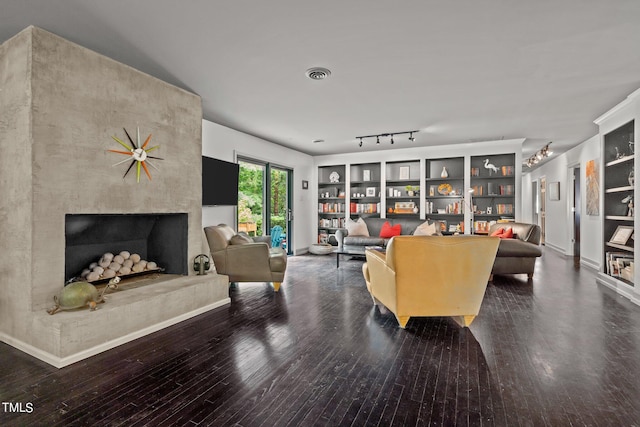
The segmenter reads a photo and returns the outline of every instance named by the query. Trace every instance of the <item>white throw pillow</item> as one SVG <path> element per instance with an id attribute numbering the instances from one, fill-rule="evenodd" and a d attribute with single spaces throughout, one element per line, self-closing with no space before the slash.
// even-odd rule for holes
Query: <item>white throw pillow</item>
<path id="1" fill-rule="evenodd" d="M 416 235 L 425 235 L 429 236 L 438 234 L 436 229 L 436 225 L 435 222 L 430 224 L 428 223 L 430 222 L 426 221 L 425 222 L 418 226 L 414 232 L 413 234 Z"/>
<path id="2" fill-rule="evenodd" d="M 362 218 L 360 218 L 356 221 L 354 221 L 349 217 L 346 222 L 345 227 L 348 231 L 348 235 L 353 236 L 353 235 L 362 236 L 369 236 L 369 232 L 366 224 Z"/>

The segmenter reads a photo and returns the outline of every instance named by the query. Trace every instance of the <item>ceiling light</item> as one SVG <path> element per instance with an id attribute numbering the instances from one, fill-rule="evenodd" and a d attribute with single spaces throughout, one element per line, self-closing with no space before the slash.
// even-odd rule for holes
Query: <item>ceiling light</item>
<path id="1" fill-rule="evenodd" d="M 552 142 L 549 142 L 528 159 L 525 163 L 528 167 L 532 167 L 532 166 L 537 164 L 545 158 L 553 154 L 549 147 Z"/>
<path id="2" fill-rule="evenodd" d="M 313 80 L 321 80 L 325 79 L 331 75 L 331 71 L 325 68 L 321 67 L 314 67 L 309 69 L 305 73 L 308 78 L 309 78 Z"/>
<path id="3" fill-rule="evenodd" d="M 392 145 L 395 143 L 394 138 L 395 135 L 409 134 L 410 135 L 408 139 L 411 141 L 415 141 L 415 137 L 413 137 L 413 133 L 420 132 L 417 130 L 412 131 L 408 131 L 389 133 L 374 134 L 372 135 L 358 136 L 355 138 L 359 140 L 359 146 L 362 147 L 364 138 L 371 138 L 376 137 L 376 143 L 380 145 L 380 137 L 390 137 L 389 141 Z"/>

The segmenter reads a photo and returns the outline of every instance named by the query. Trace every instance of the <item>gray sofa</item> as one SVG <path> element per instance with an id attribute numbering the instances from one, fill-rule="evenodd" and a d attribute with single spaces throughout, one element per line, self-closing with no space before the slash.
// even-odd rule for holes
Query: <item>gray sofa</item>
<path id="1" fill-rule="evenodd" d="M 339 248 L 346 250 L 353 250 L 362 249 L 366 246 L 385 246 L 390 239 L 387 239 L 379 237 L 382 226 L 387 220 L 392 227 L 397 224 L 401 224 L 401 235 L 412 235 L 417 227 L 425 222 L 425 220 L 412 218 L 393 218 L 365 217 L 363 219 L 367 226 L 369 232 L 369 236 L 359 236 L 349 235 L 347 229 L 343 228 L 336 231 L 335 235 Z"/>
<path id="2" fill-rule="evenodd" d="M 513 222 L 508 223 L 497 223 L 492 225 L 489 230 L 490 234 L 502 227 L 506 230 L 511 226 L 515 238 L 511 239 L 501 239 L 500 243 L 492 271 L 490 280 L 492 280 L 494 274 L 527 274 L 528 278 L 532 278 L 534 273 L 536 258 L 541 256 L 542 252 L 540 247 L 541 231 L 539 225 Z"/>
<path id="3" fill-rule="evenodd" d="M 494 274 L 502 275 L 507 274 L 527 274 L 528 278 L 532 278 L 534 273 L 536 258 L 541 256 L 542 252 L 540 247 L 541 231 L 539 225 L 514 222 L 508 223 L 497 223 L 492 225 L 489 230 L 489 235 L 501 227 L 505 229 L 512 228 L 514 235 L 514 239 L 501 239 L 491 274 L 491 281 Z M 385 247 L 389 239 L 379 237 L 380 231 L 386 220 L 392 225 L 401 224 L 401 235 L 412 235 L 416 228 L 426 221 L 421 219 L 368 217 L 363 219 L 367 226 L 370 236 L 350 236 L 345 228 L 339 229 L 335 234 L 339 249 L 354 250 L 362 249 L 366 246 L 381 246 Z"/>

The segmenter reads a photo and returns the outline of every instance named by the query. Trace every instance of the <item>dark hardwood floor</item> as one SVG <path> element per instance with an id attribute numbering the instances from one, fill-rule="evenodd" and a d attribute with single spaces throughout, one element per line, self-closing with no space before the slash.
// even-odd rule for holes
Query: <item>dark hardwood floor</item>
<path id="1" fill-rule="evenodd" d="M 594 272 L 576 268 L 572 258 L 565 258 L 546 248 L 533 280 L 527 283 L 526 276 L 498 277 L 488 287 L 480 314 L 468 330 L 460 328 L 449 318 L 411 318 L 406 330 L 399 329 L 393 315 L 375 309 L 366 290 L 361 271 L 362 261 L 345 259 L 336 270 L 334 256 L 292 256 L 282 290 L 276 294 L 265 284 L 240 284 L 231 288 L 232 305 L 205 314 L 60 370 L 0 343 L 0 401 L 32 405 L 32 413 L 14 413 L 0 408 L 0 425 L 68 426 L 73 425 L 144 426 L 173 425 L 256 426 L 431 425 L 454 426 L 640 426 L 640 307 L 596 284 Z"/>

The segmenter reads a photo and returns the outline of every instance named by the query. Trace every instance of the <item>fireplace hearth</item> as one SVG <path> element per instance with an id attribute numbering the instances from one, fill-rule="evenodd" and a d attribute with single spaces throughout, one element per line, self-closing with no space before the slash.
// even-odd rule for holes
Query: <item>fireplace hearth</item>
<path id="1" fill-rule="evenodd" d="M 93 262 L 98 261 L 103 254 L 108 252 L 117 254 L 123 251 L 139 254 L 142 259 L 153 261 L 168 274 L 187 275 L 187 265 L 188 215 L 184 213 L 172 214 L 66 214 L 65 219 L 65 280 L 80 276 L 81 272 Z"/>

